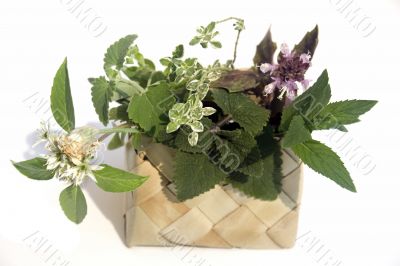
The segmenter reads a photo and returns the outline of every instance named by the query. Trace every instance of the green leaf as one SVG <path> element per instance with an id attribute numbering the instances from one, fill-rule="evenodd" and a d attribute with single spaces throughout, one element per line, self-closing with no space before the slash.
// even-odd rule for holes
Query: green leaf
<path id="1" fill-rule="evenodd" d="M 244 170 L 239 168 L 240 172 L 234 172 L 229 176 L 229 180 L 232 185 L 250 197 L 252 197 L 263 200 L 275 200 L 281 191 L 281 185 L 282 175 L 281 170 L 282 166 L 281 151 L 279 144 L 273 138 L 271 130 L 266 130 L 263 134 L 257 137 L 257 141 L 262 162 L 263 169 L 261 175 L 253 171 L 258 169 L 253 168 L 255 165 L 252 166 L 253 169 L 248 169 Z M 260 162 L 258 160 L 254 160 L 254 164 L 260 166 Z"/>
<path id="2" fill-rule="evenodd" d="M 141 176 L 116 168 L 112 167 L 108 165 L 100 165 L 104 168 L 93 172 L 96 179 L 98 186 L 105 191 L 110 192 L 126 192 L 131 191 L 137 188 L 145 182 L 149 178 L 146 176 Z"/>
<path id="3" fill-rule="evenodd" d="M 134 149 L 139 150 L 141 148 L 142 142 L 142 134 L 138 133 L 134 134 L 132 134 L 131 142 Z"/>
<path id="4" fill-rule="evenodd" d="M 181 44 L 177 46 L 172 54 L 172 58 L 182 58 L 184 54 L 184 46 Z"/>
<path id="5" fill-rule="evenodd" d="M 226 176 L 218 167 L 218 166 L 210 162 L 207 156 L 203 154 L 193 154 L 181 152 L 177 152 L 175 159 L 175 173 L 173 180 L 176 186 L 178 200 L 183 201 L 199 195 L 213 188 L 217 184 L 221 182 Z"/>
<path id="6" fill-rule="evenodd" d="M 152 71 L 147 68 L 142 68 L 135 66 L 130 66 L 132 67 L 128 67 L 124 68 L 124 74 L 130 79 L 128 80 L 122 80 L 116 85 L 119 85 L 120 89 L 135 95 L 137 94 L 141 94 L 147 86 L 148 85 L 152 75 L 157 72 Z"/>
<path id="7" fill-rule="evenodd" d="M 180 127 L 182 125 L 174 122 L 169 122 L 167 126 L 166 131 L 167 133 L 171 133 L 177 131 Z"/>
<path id="8" fill-rule="evenodd" d="M 85 197 L 80 187 L 72 184 L 61 192 L 59 199 L 61 207 L 68 219 L 77 224 L 81 223 L 85 217 L 87 213 L 87 206 Z"/>
<path id="9" fill-rule="evenodd" d="M 210 22 L 207 26 L 206 25 L 205 32 L 209 33 L 213 31 L 215 28 L 216 24 L 215 22 Z"/>
<path id="10" fill-rule="evenodd" d="M 52 179 L 54 175 L 54 171 L 47 170 L 46 166 L 47 160 L 43 158 L 38 157 L 33 159 L 16 163 L 17 162 L 12 162 L 12 163 L 17 170 L 22 174 L 29 178 L 37 180 L 47 180 Z"/>
<path id="11" fill-rule="evenodd" d="M 120 70 L 123 66 L 125 58 L 130 47 L 134 41 L 137 37 L 137 35 L 129 35 L 123 38 L 122 38 L 114 43 L 108 48 L 104 57 L 104 69 L 108 77 L 112 79 L 116 76 L 113 75 L 114 70 L 112 69 Z"/>
<path id="12" fill-rule="evenodd" d="M 349 173 L 345 167 L 343 163 L 337 154 L 333 152 L 330 148 L 323 144 L 315 140 L 309 140 L 305 142 L 294 146 L 293 145 L 292 149 L 297 156 L 306 164 L 315 171 L 329 178 L 335 182 L 342 187 L 347 189 L 353 192 L 356 192 L 356 189 L 351 178 Z"/>
<path id="13" fill-rule="evenodd" d="M 249 133 L 243 130 L 238 129 L 233 131 L 227 131 L 223 130 L 219 132 L 215 137 L 214 147 L 213 156 L 213 161 L 217 161 L 225 172 L 231 172 L 237 169 L 242 163 L 252 150 L 257 144 L 257 143 L 253 136 Z"/>
<path id="14" fill-rule="evenodd" d="M 102 76 L 100 77 L 92 80 L 92 86 L 91 90 L 92 100 L 95 110 L 99 117 L 99 119 L 105 126 L 108 124 L 109 118 L 109 103 L 111 99 L 113 91 L 113 84 L 109 82 L 105 79 L 106 78 Z"/>
<path id="15" fill-rule="evenodd" d="M 128 98 L 142 93 L 146 90 L 142 87 L 142 85 L 140 84 L 134 80 L 130 80 L 118 78 L 114 80 L 115 84 L 114 87 L 115 87 L 114 91 L 116 91 L 119 95 L 118 94 L 118 99 L 124 98 Z M 147 83 L 143 85 L 146 87 Z"/>
<path id="16" fill-rule="evenodd" d="M 315 83 L 306 91 L 294 100 L 291 105 L 290 105 L 284 109 L 282 116 L 280 128 L 281 131 L 287 131 L 289 126 L 292 119 L 295 115 L 301 115 L 306 122 L 310 122 L 329 102 L 331 95 L 331 90 L 329 84 L 329 79 L 328 75 L 327 70 L 324 70 Z"/>
<path id="17" fill-rule="evenodd" d="M 126 104 L 122 104 L 122 105 L 110 109 L 109 114 L 109 119 L 111 120 L 118 121 L 129 122 L 128 109 L 128 105 Z"/>
<path id="18" fill-rule="evenodd" d="M 117 133 L 113 135 L 113 137 L 108 144 L 107 148 L 108 150 L 112 150 L 117 149 L 123 146 L 124 144 L 123 139 L 124 135 L 122 138 L 121 134 Z"/>
<path id="19" fill-rule="evenodd" d="M 54 78 L 51 94 L 51 109 L 54 117 L 57 122 L 62 128 L 68 132 L 72 131 L 75 127 L 75 122 L 74 109 L 70 87 L 70 83 L 69 78 L 67 64 L 67 57 L 64 61 L 60 66 Z"/>
<path id="20" fill-rule="evenodd" d="M 201 41 L 201 37 L 197 36 L 193 38 L 189 43 L 189 45 L 193 46 L 197 44 Z"/>
<path id="21" fill-rule="evenodd" d="M 314 29 L 311 31 L 306 33 L 302 40 L 296 45 L 295 46 L 293 50 L 297 52 L 297 54 L 307 53 L 311 53 L 310 54 L 312 57 L 318 44 L 318 25 L 316 25 Z"/>
<path id="22" fill-rule="evenodd" d="M 222 48 L 222 46 L 221 42 L 217 41 L 210 41 L 210 44 L 215 48 Z"/>
<path id="23" fill-rule="evenodd" d="M 192 130 L 187 126 L 182 126 L 177 132 L 175 137 L 169 145 L 172 147 L 177 149 L 181 151 L 192 153 L 198 153 L 207 152 L 210 148 L 215 139 L 214 138 L 214 134 L 209 131 L 212 125 L 212 121 L 207 118 L 202 118 L 201 122 L 204 126 L 205 130 L 198 134 L 198 141 L 196 146 L 191 146 L 188 142 L 188 137 Z"/>
<path id="24" fill-rule="evenodd" d="M 282 142 L 282 146 L 286 148 L 291 147 L 297 144 L 299 144 L 311 139 L 311 134 L 309 130 L 305 127 L 305 123 L 301 116 L 297 115 L 298 116 L 294 116 L 291 122 L 288 130 L 284 137 Z"/>
<path id="25" fill-rule="evenodd" d="M 164 83 L 159 84 L 148 88 L 149 89 L 145 93 L 132 99 L 128 109 L 129 116 L 131 120 L 140 125 L 141 128 L 151 135 L 157 138 L 160 137 L 164 132 L 166 135 L 166 127 L 169 121 L 167 111 L 172 107 L 175 102 L 175 98 L 168 88 L 168 84 Z"/>
<path id="26" fill-rule="evenodd" d="M 261 158 L 261 153 L 258 147 L 253 147 L 253 148 L 243 162 L 238 170 L 238 172 L 239 172 L 246 175 L 256 177 L 260 177 L 263 175 L 264 169 L 264 163 L 262 159 Z"/>
<path id="27" fill-rule="evenodd" d="M 219 107 L 223 110 L 226 115 L 231 115 L 233 120 L 238 123 L 249 133 L 254 136 L 258 134 L 267 123 L 270 113 L 268 110 L 258 105 L 246 96 L 240 93 L 229 93 L 222 89 L 213 89 L 212 93 L 214 100 Z"/>
<path id="28" fill-rule="evenodd" d="M 337 128 L 344 125 L 355 123 L 360 121 L 359 116 L 369 111 L 378 101 L 364 100 L 347 100 L 345 101 L 334 102 L 329 104 L 314 118 L 313 123 L 316 129 L 324 129 Z"/>
<path id="29" fill-rule="evenodd" d="M 271 30 L 269 27 L 268 31 L 262 41 L 258 44 L 256 49 L 256 53 L 253 59 L 254 65 L 258 66 L 262 64 L 263 63 L 273 63 L 273 56 L 275 52 L 277 47 L 276 43 L 272 41 Z"/>
<path id="30" fill-rule="evenodd" d="M 216 88 L 224 88 L 231 92 L 238 92 L 254 88 L 258 85 L 258 80 L 257 75 L 254 71 L 250 70 L 232 70 L 232 71 L 222 74 L 220 78 L 216 81 L 212 82 L 210 86 Z"/>

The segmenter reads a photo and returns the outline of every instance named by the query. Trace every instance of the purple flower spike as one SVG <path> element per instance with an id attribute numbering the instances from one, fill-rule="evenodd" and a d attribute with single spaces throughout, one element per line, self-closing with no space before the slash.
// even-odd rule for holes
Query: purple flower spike
<path id="1" fill-rule="evenodd" d="M 268 73 L 273 81 L 264 87 L 264 95 L 268 95 L 274 93 L 276 89 L 280 91 L 279 97 L 282 99 L 286 92 L 286 97 L 289 102 L 293 101 L 298 94 L 299 86 L 303 91 L 309 88 L 309 80 L 304 78 L 305 73 L 311 65 L 311 55 L 308 53 L 303 53 L 299 55 L 294 51 L 291 52 L 287 44 L 281 44 L 280 54 L 277 64 L 273 64 L 265 63 L 260 65 L 260 71 L 266 74 Z"/>

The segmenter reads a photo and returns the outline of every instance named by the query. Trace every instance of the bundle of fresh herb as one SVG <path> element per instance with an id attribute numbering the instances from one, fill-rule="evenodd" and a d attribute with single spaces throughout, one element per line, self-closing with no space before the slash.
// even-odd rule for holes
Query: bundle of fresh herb
<path id="1" fill-rule="evenodd" d="M 177 190 L 177 198 L 182 201 L 195 197 L 211 189 L 218 184 L 230 184 L 248 196 L 263 200 L 273 200 L 280 194 L 282 174 L 280 157 L 282 148 L 290 148 L 309 167 L 354 193 L 356 189 L 350 176 L 339 156 L 328 147 L 312 138 L 312 131 L 331 129 L 346 131 L 345 126 L 359 121 L 359 116 L 370 110 L 377 102 L 368 100 L 349 100 L 329 103 L 332 94 L 326 69 L 311 87 L 305 73 L 311 64 L 318 41 L 318 26 L 308 33 L 291 51 L 285 43 L 281 45 L 275 62 L 274 57 L 277 47 L 269 30 L 257 47 L 253 66 L 247 69 L 234 69 L 239 38 L 245 27 L 242 19 L 231 17 L 199 28 L 189 44 L 204 47 L 222 48 L 222 43 L 216 40 L 218 24 L 234 20 L 234 29 L 237 33 L 232 60 L 222 63 L 218 60 L 208 66 L 202 65 L 197 58 L 184 57 L 184 45 L 178 45 L 169 57 L 160 59 L 163 70 L 157 70 L 153 62 L 142 55 L 134 42 L 137 35 L 129 35 L 117 41 L 108 48 L 104 58 L 105 76 L 90 79 L 93 104 L 100 121 L 106 126 L 112 121 L 115 127 L 110 129 L 74 128 L 74 113 L 69 84 L 66 60 L 62 65 L 55 76 L 51 99 L 54 117 L 65 133 L 55 134 L 45 126 L 41 135 L 50 154 L 27 161 L 13 164 L 20 172 L 34 179 L 50 179 L 54 177 L 72 184 L 60 195 L 60 202 L 67 216 L 75 222 L 80 222 L 86 214 L 86 205 L 79 185 L 86 176 L 92 177 L 99 186 L 107 191 L 117 192 L 133 190 L 144 182 L 146 178 L 104 165 L 92 165 L 98 143 L 113 133 L 109 149 L 118 148 L 128 141 L 139 151 L 143 146 L 142 140 L 150 138 L 154 142 L 161 143 L 175 150 L 175 171 L 173 179 Z M 97 139 L 97 134 L 105 134 Z"/>

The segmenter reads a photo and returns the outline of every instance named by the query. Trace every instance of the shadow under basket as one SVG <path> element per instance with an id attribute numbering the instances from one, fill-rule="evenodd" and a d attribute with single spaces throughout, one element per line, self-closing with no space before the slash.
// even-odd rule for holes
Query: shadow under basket
<path id="1" fill-rule="evenodd" d="M 173 159 L 174 155 L 171 149 L 161 144 L 152 143 L 137 154 L 132 148 L 127 148 L 128 169 L 136 174 L 150 176 L 146 183 L 133 192 L 126 193 L 125 208 L 125 237 L 127 246 L 173 246 L 178 245 L 220 248 L 279 249 L 292 247 L 296 240 L 303 175 L 303 166 L 299 159 L 289 150 L 282 150 L 282 171 L 283 175 L 282 186 L 282 191 L 275 201 L 266 201 L 258 200 L 248 197 L 230 185 L 222 186 L 218 185 L 213 189 L 195 198 L 182 202 L 177 201 L 174 192 L 174 186 L 170 179 L 173 175 Z"/>

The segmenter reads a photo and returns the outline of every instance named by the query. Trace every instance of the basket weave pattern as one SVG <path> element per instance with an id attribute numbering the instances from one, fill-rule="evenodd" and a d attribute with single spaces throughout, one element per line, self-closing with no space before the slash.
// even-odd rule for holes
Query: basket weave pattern
<path id="1" fill-rule="evenodd" d="M 132 165 L 131 171 L 141 175 L 149 176 L 148 181 L 134 192 L 130 192 L 126 194 L 125 230 L 127 246 L 165 246 L 178 245 L 225 248 L 247 248 L 270 249 L 291 248 L 294 244 L 296 239 L 302 183 L 302 163 L 288 150 L 283 150 L 283 172 L 282 191 L 276 201 L 263 201 L 250 198 L 230 186 L 217 186 L 213 189 L 195 198 L 182 202 L 177 202 L 174 192 L 174 186 L 171 180 L 173 173 L 173 153 L 166 147 L 160 144 L 150 144 L 136 156 L 132 151 L 128 153 L 128 164 Z"/>

